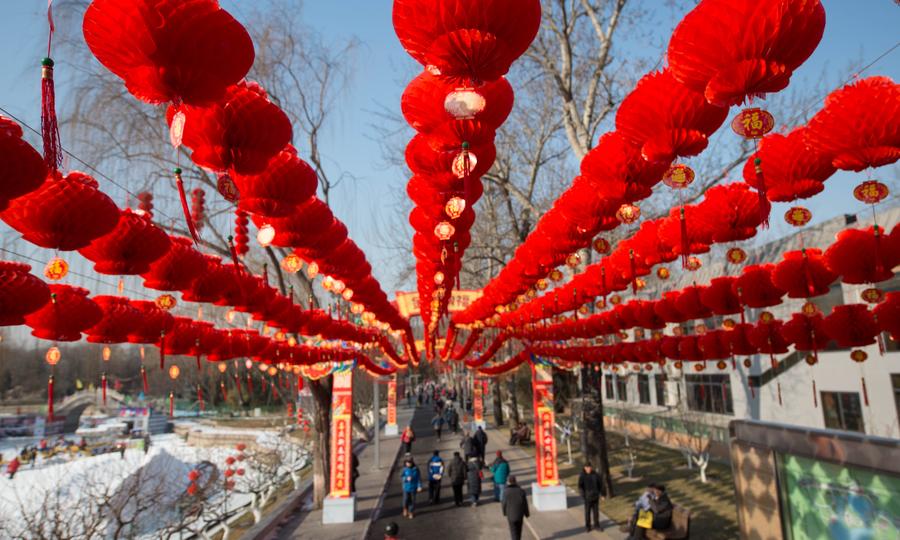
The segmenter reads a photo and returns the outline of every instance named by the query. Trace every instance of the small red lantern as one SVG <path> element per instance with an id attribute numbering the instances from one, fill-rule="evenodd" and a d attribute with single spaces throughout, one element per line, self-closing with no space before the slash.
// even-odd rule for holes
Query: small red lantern
<path id="1" fill-rule="evenodd" d="M 806 363 L 811 366 L 816 364 L 817 362 L 816 356 L 813 354 L 808 354 L 805 359 Z"/>
<path id="2" fill-rule="evenodd" d="M 434 229 L 434 233 L 437 238 L 442 241 L 447 241 L 451 239 L 455 233 L 455 227 L 448 222 L 442 221 L 436 225 Z"/>
<path id="3" fill-rule="evenodd" d="M 646 282 L 644 279 L 640 278 L 635 278 L 634 283 L 636 291 L 637 290 L 641 290 L 645 288 L 646 286 Z"/>
<path id="4" fill-rule="evenodd" d="M 752 362 L 749 358 L 745 358 L 743 361 L 743 364 L 745 368 L 749 368 L 748 369 L 752 367 Z"/>
<path id="5" fill-rule="evenodd" d="M 172 309 L 176 306 L 177 302 L 176 298 L 170 294 L 163 294 L 158 297 L 155 301 L 156 306 L 163 310 L 168 311 Z"/>
<path id="6" fill-rule="evenodd" d="M 558 282 L 563 279 L 563 275 L 561 271 L 557 269 L 555 269 L 550 272 L 549 277 L 552 281 L 557 282 Z"/>
<path id="7" fill-rule="evenodd" d="M 544 291 L 548 288 L 549 285 L 548 282 L 544 279 L 539 279 L 536 283 L 537 290 Z"/>
<path id="8" fill-rule="evenodd" d="M 589 310 L 587 306 L 582 306 L 578 308 L 578 313 L 584 315 L 588 314 L 589 312 Z"/>
<path id="9" fill-rule="evenodd" d="M 705 365 L 702 363 L 695 363 L 693 367 L 696 372 L 701 372 L 705 370 Z"/>
<path id="10" fill-rule="evenodd" d="M 307 274 L 308 278 L 313 279 L 318 275 L 319 271 L 319 265 L 314 261 L 308 264 L 307 269 Z"/>
<path id="11" fill-rule="evenodd" d="M 577 253 L 571 253 L 566 259 L 566 265 L 571 268 L 575 268 L 579 265 L 581 261 L 581 256 Z"/>
<path id="12" fill-rule="evenodd" d="M 179 377 L 180 373 L 180 368 L 176 365 L 171 365 L 168 371 L 168 376 L 169 374 L 170 379 L 175 380 Z"/>
<path id="13" fill-rule="evenodd" d="M 52 281 L 56 281 L 64 278 L 68 274 L 69 264 L 63 259 L 59 257 L 55 257 L 49 261 L 45 267 L 43 273 L 46 278 Z"/>
<path id="14" fill-rule="evenodd" d="M 807 302 L 801 307 L 801 311 L 803 315 L 810 317 L 820 314 L 820 310 L 816 304 L 812 302 Z"/>
<path id="15" fill-rule="evenodd" d="M 674 189 L 683 189 L 689 186 L 695 179 L 695 173 L 691 168 L 683 164 L 676 164 L 668 169 L 663 176 L 662 180 L 665 185 Z"/>
<path id="16" fill-rule="evenodd" d="M 812 216 L 811 211 L 804 207 L 797 206 L 789 209 L 784 216 L 786 222 L 791 225 L 797 227 L 801 227 L 807 224 L 811 220 Z"/>
<path id="17" fill-rule="evenodd" d="M 736 322 L 732 319 L 726 319 L 722 321 L 722 325 L 723 329 L 728 330 L 732 330 L 736 327 Z"/>
<path id="18" fill-rule="evenodd" d="M 747 260 L 747 255 L 746 251 L 741 248 L 737 247 L 732 247 L 727 251 L 726 256 L 729 263 L 734 264 L 741 264 Z"/>
<path id="19" fill-rule="evenodd" d="M 670 277 L 671 274 L 668 268 L 664 267 L 660 267 L 659 269 L 658 267 L 656 274 L 659 279 L 666 280 Z"/>
<path id="20" fill-rule="evenodd" d="M 291 253 L 283 258 L 280 263 L 281 268 L 287 273 L 292 274 L 299 272 L 302 268 L 303 261 L 297 254 Z"/>
<path id="21" fill-rule="evenodd" d="M 598 237 L 594 240 L 592 245 L 594 250 L 601 255 L 605 255 L 611 252 L 611 245 L 609 241 L 603 238 Z"/>
<path id="22" fill-rule="evenodd" d="M 719 370 L 725 370 L 727 367 L 727 363 L 723 360 L 719 360 L 716 365 Z"/>
<path id="23" fill-rule="evenodd" d="M 759 321 L 765 324 L 769 324 L 775 320 L 775 316 L 770 312 L 768 311 L 764 311 L 760 313 L 759 317 Z"/>
<path id="24" fill-rule="evenodd" d="M 687 262 L 686 269 L 690 271 L 696 271 L 702 267 L 702 261 L 698 257 L 694 256 L 689 256 Z"/>
<path id="25" fill-rule="evenodd" d="M 48 349 L 45 356 L 45 359 L 48 365 L 54 366 L 60 361 L 61 357 L 61 353 L 58 347 L 53 346 Z"/>
<path id="26" fill-rule="evenodd" d="M 775 122 L 773 115 L 767 111 L 757 108 L 749 108 L 741 111 L 733 120 L 731 124 L 732 130 L 738 135 L 747 139 L 760 139 L 774 128 Z"/>
<path id="27" fill-rule="evenodd" d="M 618 294 L 614 294 L 609 297 L 609 301 L 611 305 L 616 305 L 620 304 L 622 300 L 620 296 Z"/>
<path id="28" fill-rule="evenodd" d="M 885 293 L 881 289 L 875 288 L 867 288 L 860 293 L 861 299 L 868 303 L 873 304 L 877 304 L 882 302 L 885 297 Z"/>
<path id="29" fill-rule="evenodd" d="M 631 204 L 622 204 L 616 213 L 616 217 L 622 224 L 630 224 L 635 222 L 641 217 L 641 211 L 638 206 Z"/>
<path id="30" fill-rule="evenodd" d="M 875 180 L 870 180 L 857 185 L 853 192 L 855 198 L 860 201 L 867 204 L 876 204 L 886 198 L 889 194 L 889 188 L 884 184 Z"/>
<path id="31" fill-rule="evenodd" d="M 466 202 L 463 198 L 454 196 L 447 201 L 445 205 L 445 214 L 451 219 L 456 219 L 460 217 L 466 208 Z"/>
<path id="32" fill-rule="evenodd" d="M 346 288 L 342 291 L 341 295 L 344 300 L 349 302 L 353 297 L 354 292 L 351 288 Z"/>
<path id="33" fill-rule="evenodd" d="M 239 201 L 239 191 L 235 183 L 229 174 L 223 173 L 218 176 L 217 183 L 217 190 L 224 199 L 233 203 Z"/>
<path id="34" fill-rule="evenodd" d="M 683 367 L 683 362 L 681 361 L 677 361 L 673 364 L 676 369 L 682 369 Z"/>
<path id="35" fill-rule="evenodd" d="M 600 310 L 605 309 L 605 308 L 607 304 L 605 299 L 601 298 L 595 302 L 595 307 Z"/>
<path id="36" fill-rule="evenodd" d="M 866 352 L 857 348 L 850 353 L 850 357 L 854 362 L 861 363 L 867 360 L 868 356 Z"/>

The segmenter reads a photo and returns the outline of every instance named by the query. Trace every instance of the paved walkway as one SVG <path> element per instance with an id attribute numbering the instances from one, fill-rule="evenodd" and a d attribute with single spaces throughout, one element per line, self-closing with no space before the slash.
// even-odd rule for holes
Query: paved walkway
<path id="1" fill-rule="evenodd" d="M 267 540 L 308 539 L 322 540 L 353 539 L 362 539 L 366 536 L 374 513 L 379 505 L 386 481 L 398 454 L 400 443 L 399 436 L 386 438 L 382 431 L 380 443 L 380 468 L 374 468 L 374 443 L 368 443 L 358 455 L 360 462 L 359 470 L 360 476 L 357 480 L 357 508 L 356 521 L 350 524 L 332 524 L 326 525 L 322 523 L 322 511 L 311 509 L 311 502 L 306 500 L 304 509 L 285 521 L 271 534 L 266 536 Z M 399 405 L 398 410 L 398 424 L 401 430 L 412 417 L 413 410 Z"/>

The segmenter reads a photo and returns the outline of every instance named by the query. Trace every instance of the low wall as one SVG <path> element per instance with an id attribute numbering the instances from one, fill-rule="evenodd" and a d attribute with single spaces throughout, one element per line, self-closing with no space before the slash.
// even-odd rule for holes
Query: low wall
<path id="1" fill-rule="evenodd" d="M 699 431 L 704 435 L 691 435 L 681 422 L 676 419 L 650 416 L 649 422 L 638 418 L 628 419 L 618 416 L 609 415 L 604 417 L 604 424 L 607 429 L 616 432 L 626 432 L 633 436 L 648 440 L 658 444 L 679 450 L 686 447 L 694 447 L 698 445 L 708 451 L 712 459 L 724 462 L 730 462 L 731 458 L 728 443 L 717 439 L 718 430 L 709 430 L 704 427 L 705 431 Z"/>
<path id="2" fill-rule="evenodd" d="M 213 447 L 232 447 L 242 443 L 248 446 L 255 446 L 258 432 L 236 433 L 209 432 L 197 430 L 192 430 L 190 426 L 176 425 L 174 432 L 179 436 L 183 438 L 189 445 L 202 448 Z"/>

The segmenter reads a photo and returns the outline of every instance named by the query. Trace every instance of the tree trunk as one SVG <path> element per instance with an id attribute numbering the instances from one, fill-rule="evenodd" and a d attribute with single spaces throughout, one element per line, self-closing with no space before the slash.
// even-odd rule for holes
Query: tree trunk
<path id="1" fill-rule="evenodd" d="M 587 367 L 583 372 L 583 401 L 584 435 L 583 439 L 586 443 L 583 452 L 585 459 L 593 463 L 598 464 L 604 484 L 604 492 L 606 497 L 614 496 L 613 486 L 610 471 L 608 451 L 608 442 L 606 438 L 602 397 L 600 390 L 603 374 Z"/>
<path id="2" fill-rule="evenodd" d="M 510 426 L 513 428 L 517 427 L 520 422 L 517 397 L 516 373 L 519 371 L 514 369 L 509 378 L 508 394 L 510 407 L 509 420 Z"/>
<path id="3" fill-rule="evenodd" d="M 309 387 L 315 402 L 314 423 L 313 468 L 314 504 L 316 508 L 320 508 L 328 492 L 330 465 L 329 459 L 331 392 L 331 382 L 330 378 L 310 382 Z"/>
<path id="4" fill-rule="evenodd" d="M 498 428 L 504 425 L 502 407 L 502 397 L 499 379 L 494 378 L 492 382 L 492 390 L 493 412 L 495 423 Z"/>

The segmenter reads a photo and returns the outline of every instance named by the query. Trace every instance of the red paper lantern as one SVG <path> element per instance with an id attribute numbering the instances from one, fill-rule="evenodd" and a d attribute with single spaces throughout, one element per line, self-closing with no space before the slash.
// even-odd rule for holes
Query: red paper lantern
<path id="1" fill-rule="evenodd" d="M 840 347 L 859 347 L 874 344 L 880 329 L 872 313 L 865 304 L 848 304 L 834 307 L 831 314 L 824 319 L 825 327 L 828 334 Z"/>
<path id="2" fill-rule="evenodd" d="M 635 222 L 640 218 L 641 212 L 640 208 L 638 206 L 631 204 L 622 204 L 616 213 L 616 218 L 624 224 L 630 224 Z"/>
<path id="3" fill-rule="evenodd" d="M 843 282 L 852 284 L 876 283 L 890 279 L 893 275 L 893 267 L 900 263 L 900 234 L 885 235 L 883 230 L 871 227 L 864 229 L 848 229 L 838 233 L 837 239 L 825 253 L 826 263 L 831 270 L 840 275 Z"/>
<path id="4" fill-rule="evenodd" d="M 87 335 L 87 341 L 93 343 L 122 343 L 128 341 L 128 334 L 138 329 L 142 322 L 142 313 L 131 304 L 128 298 L 102 295 L 92 298 L 102 311 L 102 317 L 99 322 L 85 331 Z"/>
<path id="5" fill-rule="evenodd" d="M 707 102 L 702 93 L 691 89 L 675 80 L 667 68 L 644 76 L 621 104 L 616 115 L 616 131 L 632 143 L 640 147 L 643 157 L 649 161 L 661 161 L 669 163 L 678 156 L 691 156 L 699 154 L 708 144 L 707 137 L 718 129 L 727 118 L 727 108 L 713 105 Z"/>
<path id="6" fill-rule="evenodd" d="M 749 189 L 745 183 L 732 183 L 710 187 L 704 195 L 704 200 L 697 206 L 697 211 L 690 214 L 697 217 L 688 224 L 693 228 L 698 225 L 711 232 L 712 241 L 716 243 L 725 243 L 745 240 L 753 237 L 762 221 L 758 195 Z"/>
<path id="7" fill-rule="evenodd" d="M 68 251 L 83 248 L 93 240 L 107 234 L 116 227 L 120 213 L 113 201 L 99 190 L 97 181 L 82 172 L 73 171 L 64 177 L 55 172 L 50 175 L 41 187 L 12 201 L 0 216 L 8 225 L 20 232 L 25 240 L 44 248 Z"/>
<path id="8" fill-rule="evenodd" d="M 190 158 L 200 166 L 219 171 L 231 170 L 240 174 L 255 174 L 263 172 L 271 159 L 290 143 L 292 136 L 291 124 L 285 113 L 276 105 L 269 101 L 266 91 L 255 82 L 243 82 L 229 88 L 222 101 L 205 107 L 186 106 L 181 109 L 185 116 L 184 144 L 193 150 Z M 171 124 L 176 113 L 174 105 L 167 111 L 167 121 Z M 246 195 L 238 177 L 234 176 L 234 180 L 242 197 Z"/>
<path id="9" fill-rule="evenodd" d="M 887 77 L 879 76 L 858 80 L 831 93 L 826 99 L 824 108 L 809 121 L 805 139 L 807 146 L 814 148 L 831 158 L 832 165 L 843 170 L 859 171 L 889 164 L 900 159 L 900 86 Z"/>
<path id="10" fill-rule="evenodd" d="M 612 132 L 603 135 L 596 146 L 583 158 L 580 169 L 582 176 L 590 180 L 595 193 L 614 202 L 631 202 L 646 198 L 652 193 L 652 189 L 661 179 L 669 167 L 669 162 L 649 162 L 643 158 L 640 147 L 633 145 L 622 135 L 617 132 Z"/>
<path id="11" fill-rule="evenodd" d="M 10 200 L 20 197 L 40 187 L 47 177 L 47 168 L 41 155 L 32 147 L 22 139 L 23 133 L 21 128 L 17 123 L 6 117 L 0 116 L 0 175 L 0 212 L 6 208 Z"/>
<path id="12" fill-rule="evenodd" d="M 46 305 L 50 298 L 50 288 L 40 279 L 28 272 L 32 269 L 28 264 L 6 261 L 0 261 L 0 326 L 12 326 L 24 324 L 25 316 L 36 311 Z"/>
<path id="13" fill-rule="evenodd" d="M 105 67 L 124 80 L 126 87 L 138 99 L 153 104 L 169 102 L 197 105 L 221 99 L 227 87 L 238 82 L 246 75 L 254 60 L 254 51 L 251 39 L 245 28 L 217 4 L 217 0 L 196 0 L 186 3 L 181 0 L 139 0 L 124 2 L 117 0 L 93 0 L 84 15 L 83 28 L 84 37 L 91 51 Z"/>
<path id="14" fill-rule="evenodd" d="M 831 158 L 816 147 L 807 147 L 805 140 L 805 128 L 798 128 L 786 135 L 772 134 L 765 137 L 760 141 L 759 150 L 745 164 L 743 171 L 744 180 L 757 190 L 764 189 L 769 202 L 788 202 L 811 197 L 824 190 L 824 182 L 835 173 L 835 168 L 831 163 Z"/>
<path id="15" fill-rule="evenodd" d="M 786 211 L 784 218 L 787 223 L 798 228 L 806 225 L 812 218 L 812 213 L 806 207 L 795 206 Z"/>
<path id="16" fill-rule="evenodd" d="M 790 343 L 799 351 L 815 351 L 824 349 L 827 345 L 831 338 L 827 330 L 823 316 L 819 314 L 812 316 L 808 316 L 804 314 L 793 314 L 791 320 L 785 322 L 782 328 L 782 335 L 785 340 Z"/>
<path id="17" fill-rule="evenodd" d="M 889 188 L 884 184 L 875 180 L 870 180 L 861 183 L 855 187 L 853 193 L 855 198 L 861 202 L 872 205 L 879 203 L 889 195 Z"/>
<path id="18" fill-rule="evenodd" d="M 395 0 L 393 7 L 393 24 L 401 44 L 408 53 L 431 72 L 445 77 L 479 81 L 491 81 L 499 78 L 507 72 L 512 62 L 524 53 L 539 30 L 541 18 L 541 8 L 539 0 L 462 0 L 451 2 L 434 2 L 430 0 Z"/>
<path id="19" fill-rule="evenodd" d="M 772 273 L 772 280 L 775 286 L 787 292 L 789 298 L 807 298 L 824 294 L 830 290 L 830 285 L 839 277 L 826 264 L 820 249 L 804 249 L 797 251 L 790 251 L 783 254 L 784 260 L 777 265 Z"/>
<path id="20" fill-rule="evenodd" d="M 132 300 L 131 305 L 139 312 L 140 316 L 138 325 L 129 331 L 127 338 L 128 342 L 144 344 L 155 343 L 159 340 L 161 334 L 169 331 L 174 323 L 174 317 L 165 310 L 158 307 L 155 302 L 140 300 Z"/>
<path id="21" fill-rule="evenodd" d="M 169 236 L 170 246 L 168 251 L 162 257 L 151 263 L 149 270 L 141 274 L 144 279 L 143 287 L 163 291 L 178 291 L 187 289 L 206 267 L 205 259 L 202 254 L 193 248 L 193 242 L 188 238 L 177 236 Z"/>
<path id="22" fill-rule="evenodd" d="M 733 289 L 740 299 L 742 304 L 754 308 L 762 308 L 780 304 L 785 291 L 776 286 L 772 279 L 772 274 L 775 268 L 773 264 L 751 265 L 744 268 L 741 276 L 736 279 L 733 285 Z"/>
<path id="23" fill-rule="evenodd" d="M 874 315 L 881 330 L 888 333 L 895 340 L 900 340 L 900 292 L 891 292 L 886 295 L 884 301 L 875 306 L 873 310 Z"/>
<path id="24" fill-rule="evenodd" d="M 786 2 L 779 0 L 705 0 L 684 17 L 673 33 L 668 49 L 669 68 L 676 79 L 704 95 L 709 102 L 722 106 L 736 105 L 748 98 L 782 90 L 787 86 L 794 70 L 808 58 L 821 40 L 825 24 L 825 13 L 820 1 Z"/>
<path id="25" fill-rule="evenodd" d="M 306 162 L 298 157 L 295 147 L 289 145 L 272 159 L 261 173 L 254 175 L 234 174 L 233 179 L 240 193 L 239 207 L 248 212 L 270 217 L 282 217 L 290 215 L 299 206 L 315 195 L 318 184 L 317 174 Z"/>
<path id="26" fill-rule="evenodd" d="M 170 242 L 168 235 L 161 229 L 152 223 L 149 216 L 136 213 L 128 209 L 121 212 L 118 224 L 111 232 L 94 240 L 87 246 L 79 250 L 84 257 L 94 262 L 94 270 L 101 274 L 124 275 L 134 275 L 148 272 L 151 264 L 161 258 L 169 250 Z"/>
<path id="27" fill-rule="evenodd" d="M 103 312 L 99 306 L 88 297 L 89 292 L 82 288 L 58 284 L 49 285 L 51 296 L 50 302 L 46 303 L 43 307 L 25 317 L 25 324 L 32 328 L 32 335 L 39 338 L 55 341 L 79 341 L 82 332 L 99 322 L 103 316 Z"/>
<path id="28" fill-rule="evenodd" d="M 774 128 L 775 120 L 772 114 L 765 110 L 758 108 L 748 108 L 741 111 L 732 121 L 731 126 L 733 131 L 740 136 L 749 139 L 759 139 L 770 132 Z"/>
<path id="29" fill-rule="evenodd" d="M 191 302 L 204 302 L 213 303 L 218 301 L 235 286 L 230 270 L 233 266 L 223 265 L 220 257 L 209 255 L 204 255 L 205 263 L 205 270 L 196 278 L 188 289 L 182 290 L 182 299 Z"/>

